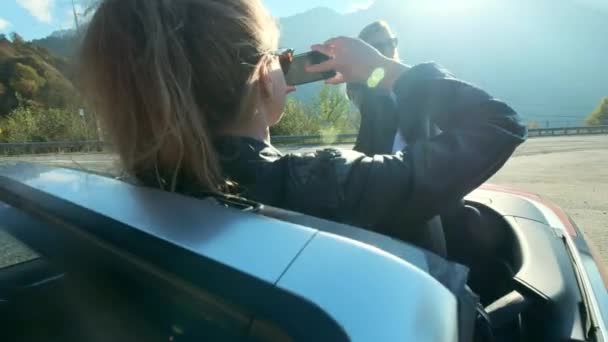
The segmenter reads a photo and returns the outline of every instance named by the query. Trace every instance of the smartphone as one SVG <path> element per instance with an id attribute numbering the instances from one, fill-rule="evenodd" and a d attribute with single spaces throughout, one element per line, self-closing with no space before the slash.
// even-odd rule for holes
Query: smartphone
<path id="1" fill-rule="evenodd" d="M 299 54 L 294 56 L 286 76 L 286 84 L 294 86 L 324 80 L 334 77 L 337 73 L 335 71 L 331 71 L 316 73 L 307 72 L 305 69 L 306 65 L 319 64 L 331 58 L 330 57 L 317 51 L 311 51 L 303 54 Z"/>

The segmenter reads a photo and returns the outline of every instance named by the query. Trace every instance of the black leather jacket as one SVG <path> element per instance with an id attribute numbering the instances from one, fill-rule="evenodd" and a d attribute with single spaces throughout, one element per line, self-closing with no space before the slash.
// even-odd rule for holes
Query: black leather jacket
<path id="1" fill-rule="evenodd" d="M 410 69 L 395 83 L 394 90 L 400 115 L 425 115 L 443 131 L 437 136 L 408 145 L 404 150 L 393 155 L 381 155 L 367 156 L 357 151 L 329 149 L 307 154 L 283 154 L 272 146 L 250 138 L 238 137 L 222 137 L 217 140 L 217 148 L 225 175 L 239 184 L 245 197 L 267 204 L 377 231 L 406 240 L 415 241 L 426 221 L 440 213 L 447 204 L 456 202 L 489 178 L 506 162 L 516 147 L 526 139 L 527 131 L 517 114 L 507 105 L 474 86 L 458 80 L 446 71 L 434 64 L 421 64 Z"/>
<path id="2" fill-rule="evenodd" d="M 440 130 L 428 118 L 424 116 L 427 113 L 403 113 L 399 112 L 397 105 L 389 92 L 370 89 L 359 91 L 358 107 L 361 115 L 361 122 L 354 150 L 370 155 L 381 154 L 392 154 L 394 139 L 396 133 L 399 129 L 407 144 L 412 144 L 423 139 L 427 139 L 440 133 Z"/>
<path id="3" fill-rule="evenodd" d="M 394 98 L 389 91 L 377 89 L 371 89 L 364 85 L 350 85 L 350 94 L 352 94 L 361 113 L 361 123 L 354 149 L 369 156 L 380 154 L 392 154 L 395 136 L 398 129 L 408 145 L 429 139 L 440 133 L 436 126 L 425 116 L 426 112 L 414 113 L 400 112 Z M 419 233 L 415 236 L 406 235 L 411 242 L 430 250 L 441 256 L 447 257 L 447 250 L 443 217 L 436 216 L 429 219 L 424 225 L 416 228 Z M 455 203 L 448 203 L 442 212 L 459 213 L 463 210 L 464 201 L 460 200 Z M 462 220 L 456 220 L 457 229 L 463 229 Z"/>
<path id="4" fill-rule="evenodd" d="M 399 127 L 399 117 L 397 111 L 396 104 L 389 92 L 370 89 L 365 85 L 360 85 L 351 85 L 351 92 L 357 91 L 356 101 L 361 117 L 361 121 L 354 149 L 369 156 L 377 154 L 391 154 L 393 148 L 394 138 Z"/>

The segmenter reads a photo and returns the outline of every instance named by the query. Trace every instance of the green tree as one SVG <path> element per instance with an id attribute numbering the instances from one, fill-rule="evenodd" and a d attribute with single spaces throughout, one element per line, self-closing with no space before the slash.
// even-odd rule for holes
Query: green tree
<path id="1" fill-rule="evenodd" d="M 351 103 L 345 95 L 341 88 L 334 86 L 324 85 L 319 92 L 315 107 L 317 109 L 321 124 L 320 133 L 323 144 L 331 144 L 336 142 L 339 134 L 351 133 L 357 130 L 359 118 L 351 109 Z"/>
<path id="2" fill-rule="evenodd" d="M 286 104 L 285 113 L 281 121 L 276 125 L 271 128 L 271 135 L 322 135 L 324 143 L 332 143 L 336 135 L 356 131 L 359 124 L 360 118 L 357 112 L 352 110 L 352 106 L 339 87 L 325 85 L 319 92 L 310 105 L 301 102 L 293 99 L 289 99 Z"/>
<path id="3" fill-rule="evenodd" d="M 16 63 L 14 67 L 15 68 L 14 73 L 10 81 L 11 87 L 18 93 L 24 95 L 28 97 L 32 97 L 36 95 L 40 89 L 45 85 L 46 81 L 43 77 L 41 77 L 35 69 L 30 66 L 20 63 Z"/>
<path id="4" fill-rule="evenodd" d="M 309 107 L 300 101 L 293 99 L 289 99 L 286 104 L 285 113 L 279 123 L 271 128 L 272 135 L 312 135 L 319 134 L 320 124 L 319 117 L 313 113 L 311 111 Z"/>
<path id="5" fill-rule="evenodd" d="M 589 125 L 608 125 L 608 97 L 603 97 L 600 103 L 596 109 L 587 117 L 586 122 Z"/>
<path id="6" fill-rule="evenodd" d="M 319 92 L 316 99 L 315 106 L 323 126 L 327 127 L 331 127 L 339 131 L 347 130 L 351 128 L 349 119 L 350 107 L 350 103 L 341 90 L 337 86 L 324 85 Z"/>
<path id="7" fill-rule="evenodd" d="M 58 141 L 79 141 L 92 139 L 96 139 L 96 126 L 93 117 L 81 117 L 78 112 L 70 110 L 58 109 L 50 109 L 21 106 L 10 112 L 7 116 L 0 120 L 0 142 L 35 142 Z"/>

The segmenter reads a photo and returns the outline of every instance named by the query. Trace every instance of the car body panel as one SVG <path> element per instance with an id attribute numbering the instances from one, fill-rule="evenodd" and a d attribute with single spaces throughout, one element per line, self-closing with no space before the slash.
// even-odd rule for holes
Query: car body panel
<path id="1" fill-rule="evenodd" d="M 596 293 L 595 299 L 597 306 L 599 312 L 603 318 L 603 321 L 606 322 L 608 317 L 608 296 L 604 294 L 606 293 L 606 289 L 601 274 L 600 270 L 596 261 L 590 254 L 586 253 L 579 253 L 580 257 L 580 261 L 586 272 L 588 279 L 590 288 L 595 295 Z"/>
<path id="2" fill-rule="evenodd" d="M 134 260 L 135 267 L 151 270 L 203 290 L 203 298 L 210 293 L 219 296 L 221 305 L 234 310 L 238 325 L 260 326 L 265 321 L 275 322 L 295 339 L 456 341 L 459 335 L 457 301 L 453 293 L 431 276 L 429 257 L 414 247 L 401 248 L 401 243 L 365 230 L 336 226 L 331 233 L 278 219 L 256 215 L 220 205 L 212 199 L 202 200 L 131 185 L 112 179 L 77 171 L 24 163 L 0 166 L 0 199 L 9 205 L 2 205 L 0 216 L 11 219 L 27 213 L 35 214 L 41 221 L 32 221 L 26 225 L 13 224 L 15 231 L 25 230 L 34 235 L 46 235 L 44 243 L 72 235 L 83 235 L 110 251 L 117 251 L 118 260 Z M 583 340 L 581 318 L 577 303 L 584 299 L 597 330 L 604 338 L 607 296 L 599 271 L 601 265 L 592 258 L 591 250 L 574 224 L 569 228 L 562 215 L 543 201 L 539 196 L 501 187 L 484 186 L 470 194 L 466 199 L 490 208 L 505 219 L 518 237 L 525 259 L 515 279 L 546 300 L 564 308 L 553 311 L 561 322 L 571 322 L 560 328 L 560 335 Z M 72 246 L 89 243 L 87 239 L 72 241 Z M 434 322 L 428 329 L 421 329 L 421 322 Z M 79 250 L 70 257 L 76 258 L 87 250 Z M 36 222 L 51 222 L 49 228 Z M 63 245 L 49 247 L 59 252 Z M 60 226 L 49 230 L 56 222 Z"/>
<path id="3" fill-rule="evenodd" d="M 500 208 L 501 212 L 507 215 L 516 216 L 538 220 L 545 223 L 554 228 L 560 229 L 572 236 L 576 236 L 577 233 L 567 214 L 558 206 L 552 202 L 536 194 L 521 190 L 509 187 L 486 183 L 470 195 L 475 196 L 480 196 L 484 197 L 483 192 L 490 192 L 491 196 L 487 194 L 484 196 L 492 199 L 493 206 Z M 526 203 L 535 207 L 532 210 Z M 511 213 L 505 212 L 508 210 L 512 211 Z M 504 202 L 509 200 L 509 204 Z M 527 208 L 521 207 L 526 206 Z"/>
<path id="4" fill-rule="evenodd" d="M 206 306 L 218 307 L 222 317 L 235 317 L 234 327 L 241 327 L 250 320 L 250 327 L 268 326 L 259 322 L 274 322 L 289 336 L 297 340 L 369 340 L 369 336 L 409 336 L 421 341 L 456 341 L 460 332 L 456 297 L 439 282 L 406 260 L 408 254 L 415 257 L 414 263 L 425 265 L 424 254 L 405 251 L 400 257 L 357 241 L 298 225 L 225 207 L 211 200 L 200 200 L 156 190 L 130 185 L 120 181 L 78 171 L 20 163 L 0 167 L 0 200 L 6 203 L 0 211 L 0 218 L 13 219 L 9 232 L 22 234 L 25 242 L 42 236 L 47 252 L 59 255 L 55 260 L 80 264 L 84 268 L 102 269 L 100 255 L 107 254 L 110 265 L 126 269 L 130 279 L 144 277 L 149 282 L 162 281 L 170 296 L 182 298 L 194 294 L 193 303 L 202 300 Z M 433 319 L 434 325 L 421 325 L 427 319 Z M 26 224 L 13 220 L 19 217 Z"/>
<path id="5" fill-rule="evenodd" d="M 249 274 L 253 274 L 270 283 L 275 283 L 297 254 L 313 236 L 317 232 L 313 229 L 284 222 L 276 221 L 269 224 L 270 219 L 260 216 L 249 215 L 232 209 L 233 215 L 227 216 L 216 210 L 217 204 L 209 201 L 197 200 L 148 188 L 132 186 L 116 180 L 84 173 L 73 170 L 17 164 L 9 168 L 2 168 L 2 176 L 27 185 L 54 197 L 90 210 L 128 226 L 137 227 L 158 238 L 183 247 Z M 204 211 L 205 215 L 202 219 L 200 213 Z M 179 212 L 174 212 L 175 208 L 179 208 Z"/>
<path id="6" fill-rule="evenodd" d="M 559 265 L 559 261 L 556 257 L 555 253 L 561 251 L 555 245 L 559 242 L 558 238 L 547 233 L 547 226 L 539 222 L 519 217 L 506 216 L 507 221 L 513 227 L 519 243 L 523 261 L 521 267 L 514 277 L 518 281 L 524 282 L 542 296 L 549 298 L 553 298 L 559 295 L 565 291 L 563 282 L 556 280 L 563 278 L 564 274 Z M 543 260 L 542 264 L 536 261 Z"/>
<path id="7" fill-rule="evenodd" d="M 587 246 L 585 240 L 580 237 L 576 243 L 571 237 L 566 237 L 565 241 L 571 254 L 573 265 L 579 277 L 579 285 L 587 307 L 594 323 L 594 334 L 601 336 L 601 341 L 608 341 L 608 330 L 606 324 L 608 320 L 608 292 L 602 279 L 602 274 L 599 268 L 604 266 L 593 258 L 591 254 L 587 253 L 585 248 L 577 247 L 583 245 Z"/>
<path id="8" fill-rule="evenodd" d="M 457 316 L 457 301 L 450 292 L 425 273 L 399 258 L 371 246 L 338 236 L 321 232 L 310 242 L 279 282 L 278 286 L 305 296 L 336 318 L 349 334 L 353 341 L 458 341 L 458 323 L 452 318 Z M 356 296 L 349 295 L 362 288 L 367 289 Z M 434 329 L 421 329 L 425 323 Z M 393 263 L 386 263 L 384 258 L 393 259 Z M 358 272 L 352 270 L 358 268 L 367 270 Z M 419 276 L 411 277 L 416 272 Z"/>
<path id="9" fill-rule="evenodd" d="M 522 255 L 522 265 L 513 278 L 516 283 L 521 284 L 518 288 L 522 288 L 533 291 L 536 295 L 542 297 L 546 302 L 551 303 L 552 310 L 547 310 L 547 318 L 561 324 L 552 328 L 553 339 L 560 339 L 565 336 L 572 340 L 585 340 L 584 332 L 579 328 L 583 326 L 583 317 L 579 308 L 582 299 L 578 282 L 572 267 L 572 262 L 564 245 L 563 238 L 553 233 L 546 225 L 536 221 L 518 217 L 510 217 L 505 217 L 515 233 Z"/>
<path id="10" fill-rule="evenodd" d="M 608 293 L 607 289 L 608 279 L 606 267 L 593 252 L 592 247 L 564 210 L 553 203 L 536 194 L 508 187 L 491 184 L 485 184 L 470 194 L 465 199 L 486 205 L 505 217 L 509 217 L 516 222 L 518 218 L 536 221 L 544 225 L 546 229 L 552 231 L 563 240 L 563 246 L 569 253 L 571 263 L 577 275 L 581 294 L 596 326 L 596 330 L 604 341 L 608 340 L 608 333 L 606 329 L 606 322 L 608 318 Z M 527 277 L 536 278 L 529 271 Z M 529 246 L 534 249 L 537 246 Z"/>

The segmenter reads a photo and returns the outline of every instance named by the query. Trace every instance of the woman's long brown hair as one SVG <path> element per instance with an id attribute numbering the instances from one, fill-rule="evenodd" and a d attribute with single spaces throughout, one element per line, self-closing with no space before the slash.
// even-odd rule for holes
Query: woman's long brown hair
<path id="1" fill-rule="evenodd" d="M 81 51 L 80 75 L 84 92 L 90 104 L 101 116 L 127 171 L 145 184 L 173 191 L 221 191 L 225 183 L 213 145 L 214 134 L 224 126 L 251 112 L 257 83 L 256 76 L 261 58 L 277 46 L 278 34 L 276 24 L 258 0 L 105 0 L 100 5 L 88 27 Z"/>

